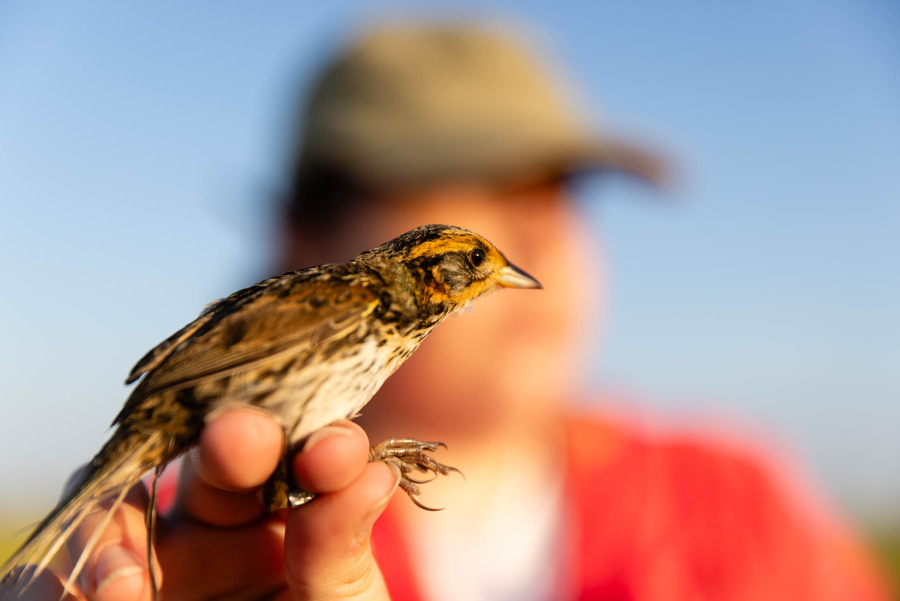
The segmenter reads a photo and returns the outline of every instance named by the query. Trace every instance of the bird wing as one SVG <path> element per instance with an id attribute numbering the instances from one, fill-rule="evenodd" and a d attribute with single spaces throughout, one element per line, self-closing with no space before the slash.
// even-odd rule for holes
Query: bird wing
<path id="1" fill-rule="evenodd" d="M 202 380 L 224 377 L 286 352 L 294 354 L 350 333 L 357 329 L 374 309 L 378 302 L 374 294 L 365 286 L 332 279 L 328 281 L 310 282 L 293 290 L 274 290 L 255 296 L 235 309 L 228 309 L 229 298 L 211 309 L 212 316 L 173 345 L 165 357 L 159 360 L 136 391 L 142 397 L 171 388 L 190 385 Z"/>
<path id="2" fill-rule="evenodd" d="M 197 318 L 145 354 L 131 370 L 125 384 L 130 384 L 139 379 L 142 375 L 151 371 L 159 365 L 183 343 L 209 322 L 219 319 L 258 297 L 262 296 L 269 288 L 279 280 L 283 279 L 283 275 L 269 279 L 234 293 L 225 299 L 220 299 L 208 304 Z"/>

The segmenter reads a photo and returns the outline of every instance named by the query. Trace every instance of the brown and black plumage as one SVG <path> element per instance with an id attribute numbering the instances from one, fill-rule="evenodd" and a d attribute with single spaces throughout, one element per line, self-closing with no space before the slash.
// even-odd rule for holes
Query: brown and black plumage
<path id="1" fill-rule="evenodd" d="M 196 319 L 145 355 L 130 372 L 126 384 L 140 380 L 114 421 L 111 437 L 87 466 L 83 480 L 44 519 L 2 569 L 6 578 L 22 561 L 38 561 L 38 574 L 84 518 L 103 501 L 114 499 L 111 516 L 127 492 L 148 471 L 158 472 L 197 442 L 205 422 L 224 408 L 249 404 L 269 411 L 284 429 L 286 445 L 294 445 L 319 428 L 339 419 L 354 417 L 382 384 L 414 351 L 436 325 L 477 298 L 500 287 L 538 288 L 538 282 L 508 262 L 502 253 L 482 237 L 465 229 L 441 225 L 428 225 L 417 228 L 344 264 L 330 264 L 291 272 L 260 282 L 211 305 Z M 396 462 L 402 473 L 401 485 L 419 505 L 417 482 L 407 475 L 414 470 L 444 474 L 452 471 L 426 454 L 438 446 L 409 439 L 390 439 L 372 448 L 370 459 Z M 312 497 L 289 486 L 286 452 L 281 467 L 261 492 L 270 510 L 300 504 Z M 155 516 L 153 494 L 147 518 L 151 537 Z M 71 582 L 84 564 L 79 560 L 72 569 Z M 90 542 L 81 558 L 90 554 Z"/>

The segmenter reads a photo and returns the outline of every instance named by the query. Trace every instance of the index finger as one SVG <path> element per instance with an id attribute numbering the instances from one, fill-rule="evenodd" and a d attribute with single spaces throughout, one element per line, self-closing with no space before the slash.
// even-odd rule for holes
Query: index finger
<path id="1" fill-rule="evenodd" d="M 204 427 L 199 444 L 190 454 L 189 460 L 182 463 L 175 511 L 207 524 L 224 527 L 246 524 L 256 519 L 265 511 L 254 492 L 264 484 L 276 469 L 283 450 L 283 430 L 272 417 L 261 411 L 241 408 L 226 411 Z"/>

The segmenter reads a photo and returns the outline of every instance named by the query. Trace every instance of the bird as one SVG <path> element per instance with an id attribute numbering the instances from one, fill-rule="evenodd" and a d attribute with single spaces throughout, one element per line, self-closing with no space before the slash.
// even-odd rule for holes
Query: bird
<path id="1" fill-rule="evenodd" d="M 502 252 L 480 235 L 460 227 L 432 224 L 413 229 L 344 263 L 326 264 L 284 273 L 236 292 L 207 306 L 195 319 L 148 352 L 132 369 L 125 384 L 137 384 L 113 421 L 110 438 L 88 464 L 79 480 L 0 569 L 0 583 L 20 576 L 17 568 L 27 560 L 38 563 L 28 578 L 36 578 L 85 517 L 102 502 L 115 499 L 73 568 L 65 588 L 76 579 L 97 540 L 128 491 L 150 471 L 153 475 L 147 512 L 148 557 L 152 554 L 156 516 L 156 480 L 166 465 L 197 444 L 203 425 L 224 409 L 249 405 L 266 411 L 283 427 L 285 446 L 279 466 L 259 494 L 268 510 L 300 506 L 315 497 L 292 484 L 289 474 L 291 451 L 314 431 L 337 420 L 353 418 L 437 325 L 478 298 L 500 288 L 542 288 L 540 282 L 508 261 Z M 370 448 L 369 460 L 395 463 L 401 472 L 400 486 L 421 508 L 430 509 L 418 500 L 420 481 L 409 475 L 415 470 L 435 477 L 459 470 L 441 464 L 428 454 L 444 444 L 405 438 L 390 438 Z M 154 595 L 157 579 L 151 566 L 150 573 Z"/>

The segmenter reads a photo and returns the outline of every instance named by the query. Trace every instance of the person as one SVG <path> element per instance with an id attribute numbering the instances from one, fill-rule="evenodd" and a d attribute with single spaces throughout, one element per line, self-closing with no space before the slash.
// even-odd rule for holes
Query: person
<path id="1" fill-rule="evenodd" d="M 484 235 L 545 284 L 541 293 L 484 299 L 471 313 L 444 323 L 385 385 L 358 421 L 333 424 L 311 436 L 292 462 L 296 481 L 320 496 L 307 505 L 278 516 L 265 515 L 254 493 L 273 471 L 282 447 L 280 428 L 267 416 L 244 410 L 228 411 L 206 426 L 199 446 L 182 465 L 177 483 L 164 490 L 157 550 L 164 599 L 233 598 L 476 600 L 887 599 L 885 586 L 860 542 L 818 497 L 798 490 L 792 475 L 753 451 L 708 435 L 657 431 L 595 409 L 588 413 L 576 409 L 588 335 L 601 318 L 605 285 L 602 255 L 570 193 L 569 180 L 582 172 L 621 171 L 656 184 L 667 181 L 668 164 L 653 152 L 591 132 L 541 69 L 513 41 L 495 31 L 455 24 L 409 24 L 378 27 L 354 41 L 324 70 L 305 105 L 282 227 L 281 270 L 346 259 L 413 227 L 432 222 L 463 226 Z M 103 536 L 73 594 L 94 600 L 151 598 L 144 557 L 146 490 L 139 486 Z M 448 442 L 438 460 L 461 468 L 466 478 L 442 477 L 424 486 L 423 501 L 447 510 L 426 513 L 395 492 L 397 476 L 383 464 L 366 462 L 368 445 L 391 435 Z M 43 576 L 21 598 L 60 596 L 65 566 L 57 577 Z M 83 548 L 100 515 L 79 529 L 68 547 L 72 558 Z"/>

